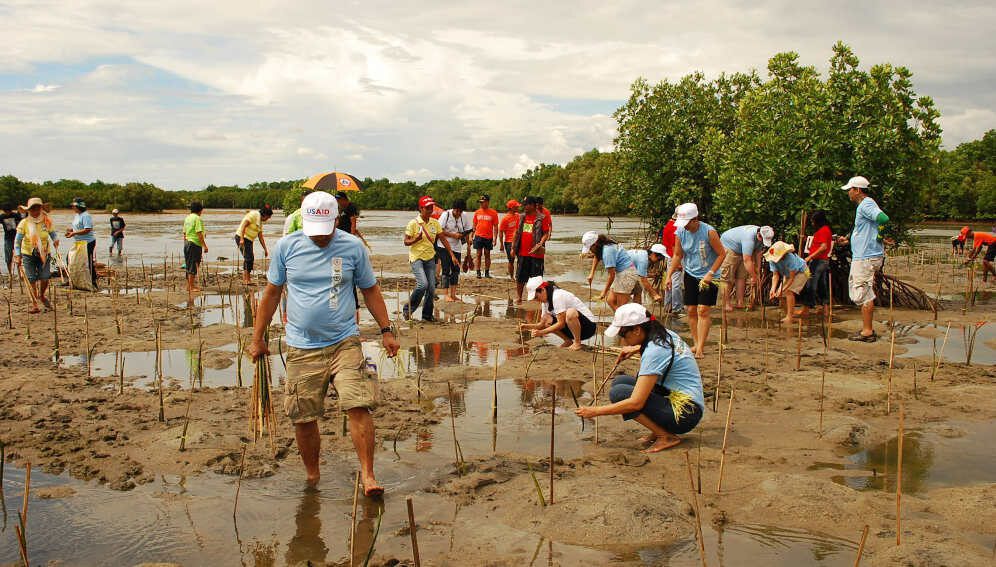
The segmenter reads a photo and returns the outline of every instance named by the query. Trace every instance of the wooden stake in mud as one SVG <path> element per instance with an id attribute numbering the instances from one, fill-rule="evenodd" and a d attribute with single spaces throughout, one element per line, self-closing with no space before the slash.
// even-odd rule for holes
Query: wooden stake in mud
<path id="1" fill-rule="evenodd" d="M 858 546 L 856 558 L 854 563 L 854 567 L 859 567 L 860 561 L 862 557 L 863 552 L 869 530 L 869 525 L 866 524 L 863 529 L 862 535 Z"/>
<path id="2" fill-rule="evenodd" d="M 123 394 L 124 387 L 125 367 L 125 357 L 122 350 L 118 350 L 118 357 L 119 363 L 118 367 L 119 375 L 119 394 Z"/>
<path id="3" fill-rule="evenodd" d="M 687 450 L 684 452 L 692 497 L 692 502 L 696 523 L 696 538 L 698 542 L 701 562 L 703 567 L 707 567 L 703 533 L 702 534 L 700 510 L 697 497 L 694 479 L 693 478 L 689 451 Z"/>
<path id="4" fill-rule="evenodd" d="M 181 435 L 180 442 L 179 451 L 182 452 L 186 451 L 185 446 L 186 442 L 189 423 L 189 417 L 190 409 L 192 404 L 193 396 L 193 392 L 190 392 L 184 418 L 184 423 Z"/>
<path id="5" fill-rule="evenodd" d="M 801 360 L 802 338 L 802 331 L 803 323 L 801 319 L 800 319 L 798 324 L 797 343 L 796 371 L 801 370 Z"/>
<path id="6" fill-rule="evenodd" d="M 349 536 L 350 562 L 349 561 L 350 566 L 354 566 L 355 544 L 355 536 L 358 498 L 360 483 L 360 472 L 357 470 L 355 477 L 353 501 L 352 507 L 351 524 Z"/>
<path id="7" fill-rule="evenodd" d="M 557 387 L 555 383 L 552 390 L 551 409 L 550 442 L 550 462 L 549 471 L 550 475 L 549 502 L 552 506 L 554 502 L 554 470 L 555 448 L 555 421 L 556 415 Z"/>
<path id="8" fill-rule="evenodd" d="M 492 416 L 492 422 L 497 424 L 498 414 L 498 388 L 497 384 L 499 360 L 499 346 L 496 342 L 494 350 L 495 354 L 495 360 L 493 382 Z"/>
<path id="9" fill-rule="evenodd" d="M 165 423 L 166 421 L 164 413 L 164 393 L 162 365 L 161 327 L 161 325 L 157 322 L 155 330 L 155 347 L 156 351 L 154 372 L 158 388 L 159 402 L 159 413 L 158 417 L 159 421 Z"/>
<path id="10" fill-rule="evenodd" d="M 416 531 L 417 527 L 414 516 L 413 504 L 413 500 L 412 496 L 408 496 L 406 499 L 409 527 L 412 544 L 413 560 L 415 567 L 420 567 L 420 559 Z"/>
<path id="11" fill-rule="evenodd" d="M 618 358 L 613 366 L 605 376 L 595 392 L 594 393 L 592 400 L 589 404 L 589 406 L 593 406 L 597 401 L 597 399 L 605 385 L 612 376 L 623 360 L 620 358 Z"/>
<path id="12" fill-rule="evenodd" d="M 60 355 L 60 344 L 58 331 L 59 327 L 58 321 L 57 296 L 56 288 L 53 287 L 51 297 L 53 320 L 53 337 L 54 341 L 53 348 L 53 362 L 58 366 Z"/>
<path id="13" fill-rule="evenodd" d="M 951 324 L 949 320 L 946 328 L 942 345 L 941 350 L 934 353 L 934 358 L 930 376 L 931 383 L 932 383 L 943 358 L 943 355 L 949 335 Z"/>
<path id="14" fill-rule="evenodd" d="M 717 486 L 717 493 L 720 493 L 722 484 L 725 462 L 726 451 L 732 415 L 734 398 L 734 391 L 731 386 L 730 392 L 730 396 L 728 409 L 721 452 L 721 458 Z"/>
<path id="15" fill-rule="evenodd" d="M 89 329 L 88 308 L 86 296 L 84 295 L 83 300 L 84 322 L 84 348 L 87 364 L 87 377 L 92 377 L 92 362 L 90 356 L 90 342 Z"/>
<path id="16" fill-rule="evenodd" d="M 714 413 L 717 409 L 718 400 L 721 382 L 722 368 L 724 349 L 724 342 L 721 334 L 719 345 L 718 353 L 717 376 L 715 392 L 713 404 Z"/>
<path id="17" fill-rule="evenodd" d="M 902 485 L 902 473 L 904 422 L 904 407 L 901 401 L 899 407 L 898 441 L 897 460 L 896 483 L 896 544 L 898 547 L 901 543 L 901 507 Z"/>
<path id="18" fill-rule="evenodd" d="M 25 485 L 21 512 L 18 518 L 19 524 L 14 526 L 19 546 L 19 550 L 24 566 L 28 567 L 30 564 L 28 556 L 26 532 L 29 496 L 30 491 L 31 463 L 27 462 L 25 465 Z"/>
<path id="19" fill-rule="evenodd" d="M 818 437 L 822 438 L 823 421 L 824 405 L 824 391 L 826 368 L 824 363 L 821 374 L 821 379 L 819 399 L 819 414 Z"/>
<path id="20" fill-rule="evenodd" d="M 892 385 L 893 379 L 893 372 L 895 353 L 895 322 L 893 321 L 891 326 L 890 349 L 888 375 L 887 398 L 887 415 L 891 414 Z"/>
<path id="21" fill-rule="evenodd" d="M 234 500 L 233 515 L 233 519 L 236 517 L 240 490 L 241 485 L 241 481 L 244 475 L 244 469 L 245 457 L 248 445 L 243 441 L 239 469 L 239 474 L 238 474 L 236 491 Z"/>
<path id="22" fill-rule="evenodd" d="M 448 402 L 449 400 L 451 427 L 458 475 L 462 477 L 464 467 L 462 453 L 459 443 L 457 439 L 455 423 L 455 415 L 451 383 L 447 380 Z"/>

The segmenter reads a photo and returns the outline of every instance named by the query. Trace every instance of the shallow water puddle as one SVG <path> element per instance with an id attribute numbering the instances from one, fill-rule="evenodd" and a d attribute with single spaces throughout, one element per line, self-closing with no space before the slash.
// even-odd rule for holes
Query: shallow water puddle
<path id="1" fill-rule="evenodd" d="M 911 333 L 910 337 L 916 342 L 901 345 L 908 351 L 896 357 L 901 358 L 923 357 L 932 359 L 935 351 L 944 362 L 965 364 L 968 359 L 968 347 L 972 342 L 973 327 L 956 326 L 952 325 L 948 334 L 947 343 L 944 345 L 944 333 L 948 326 L 940 324 L 933 324 L 923 327 L 933 329 L 938 336 L 926 337 L 916 333 Z M 996 365 L 996 350 L 991 345 L 996 339 L 996 324 L 988 323 L 976 328 L 974 344 L 972 348 L 971 364 L 976 365 Z"/>
<path id="2" fill-rule="evenodd" d="M 129 492 L 116 492 L 98 485 L 33 471 L 27 535 L 31 561 L 37 565 L 59 560 L 77 564 L 131 565 L 143 562 L 173 562 L 189 565 L 296 565 L 302 562 L 348 561 L 352 487 L 352 463 L 338 460 L 325 464 L 321 491 L 304 490 L 294 473 L 280 473 L 270 478 L 243 480 L 237 515 L 233 521 L 235 478 L 208 474 L 192 478 L 165 476 Z M 416 492 L 427 480 L 426 473 L 413 463 L 388 463 L 381 459 L 377 465 L 389 492 L 382 503 L 360 498 L 354 557 L 360 565 L 373 539 L 378 515 L 382 515 L 375 551 L 379 557 L 411 558 L 404 494 L 414 494 L 420 551 L 425 560 L 466 550 L 469 563 L 502 558 L 519 565 L 699 565 L 697 544 L 692 539 L 669 546 L 645 546 L 608 550 L 562 544 L 482 518 L 480 507 L 464 507 L 433 494 Z M 729 525 L 720 530 L 706 528 L 705 541 L 709 565 L 851 565 L 856 545 L 852 542 L 802 530 L 753 525 Z M 0 562 L 18 562 L 17 547 L 12 527 L 23 493 L 23 469 L 8 465 L 3 492 L 8 527 L 0 533 Z M 51 487 L 70 487 L 76 494 L 62 498 L 40 499 L 36 495 Z"/>
<path id="3" fill-rule="evenodd" d="M 991 441 L 996 433 L 996 422 L 984 423 L 955 423 L 952 428 L 938 431 L 911 431 L 904 434 L 902 484 L 904 493 L 915 494 L 938 488 L 969 485 L 991 481 L 994 458 Z M 883 443 L 860 451 L 851 455 L 843 463 L 815 463 L 810 469 L 833 469 L 851 473 L 830 477 L 834 482 L 861 491 L 876 490 L 895 491 L 898 443 L 894 437 Z"/>
<path id="4" fill-rule="evenodd" d="M 387 380 L 399 377 L 414 375 L 416 371 L 455 366 L 494 367 L 496 356 L 499 367 L 511 358 L 523 356 L 530 352 L 528 345 L 502 346 L 495 347 L 495 343 L 483 342 L 471 342 L 462 347 L 460 341 L 429 342 L 400 349 L 397 356 L 393 358 L 387 357 L 380 343 L 375 341 L 363 342 L 363 349 L 368 363 L 381 379 Z"/>

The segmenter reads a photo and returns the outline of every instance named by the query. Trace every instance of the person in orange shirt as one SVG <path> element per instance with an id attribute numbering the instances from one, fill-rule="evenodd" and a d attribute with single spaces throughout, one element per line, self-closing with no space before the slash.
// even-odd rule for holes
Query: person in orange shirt
<path id="1" fill-rule="evenodd" d="M 500 221 L 499 232 L 502 238 L 503 246 L 508 263 L 508 274 L 510 278 L 514 279 L 514 274 L 515 258 L 512 252 L 512 246 L 514 241 L 515 233 L 518 227 L 520 203 L 514 199 L 507 201 L 506 206 L 507 211 Z"/>
<path id="2" fill-rule="evenodd" d="M 993 263 L 996 258 L 996 237 L 993 233 L 979 232 L 974 232 L 970 230 L 966 233 L 966 238 L 973 238 L 973 249 L 966 262 L 966 264 L 973 262 L 975 258 L 979 255 L 983 246 L 988 245 L 987 251 L 983 259 L 983 281 L 988 281 L 988 276 L 991 272 L 996 278 L 996 270 Z"/>
<path id="3" fill-rule="evenodd" d="M 482 251 L 484 258 L 484 277 L 491 278 L 490 270 L 491 264 L 491 252 L 499 236 L 499 219 L 497 211 L 490 207 L 490 196 L 486 194 L 479 199 L 479 209 L 474 213 L 473 220 L 474 235 L 473 242 L 473 248 L 476 252 L 476 275 L 479 280 L 482 276 Z"/>

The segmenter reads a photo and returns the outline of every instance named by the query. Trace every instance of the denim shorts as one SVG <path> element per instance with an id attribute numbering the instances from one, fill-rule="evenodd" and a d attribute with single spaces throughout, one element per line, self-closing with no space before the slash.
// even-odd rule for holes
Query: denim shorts
<path id="1" fill-rule="evenodd" d="M 51 255 L 47 256 L 43 265 L 40 256 L 22 254 L 22 266 L 29 282 L 42 281 L 46 281 L 50 279 L 51 275 Z"/>

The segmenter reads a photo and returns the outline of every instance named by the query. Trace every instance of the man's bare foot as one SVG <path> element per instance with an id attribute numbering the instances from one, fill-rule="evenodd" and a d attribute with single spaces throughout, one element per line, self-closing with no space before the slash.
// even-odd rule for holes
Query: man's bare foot
<path id="1" fill-rule="evenodd" d="M 448 296 L 444 297 L 444 299 L 445 302 L 454 302 L 458 301 L 458 299 Z"/>
<path id="2" fill-rule="evenodd" d="M 704 358 L 704 354 L 702 351 L 698 350 L 693 350 L 694 357 L 697 359 L 702 359 Z"/>
<path id="3" fill-rule="evenodd" d="M 734 310 L 734 306 L 730 304 L 726 304 L 724 308 L 725 311 L 728 312 L 733 312 Z"/>
<path id="4" fill-rule="evenodd" d="M 579 342 L 574 342 L 568 348 L 569 350 L 574 351 L 580 351 L 583 349 L 583 345 Z"/>
<path id="5" fill-rule="evenodd" d="M 373 476 L 367 477 L 365 475 L 362 481 L 364 494 L 367 497 L 378 497 L 384 494 L 384 489 Z"/>
<path id="6" fill-rule="evenodd" d="M 309 488 L 316 488 L 320 481 L 320 474 L 313 476 L 306 476 L 306 486 Z"/>
<path id="7" fill-rule="evenodd" d="M 188 289 L 188 292 L 191 293 L 199 293 L 202 291 L 201 288 L 197 287 L 195 287 Z"/>
<path id="8" fill-rule="evenodd" d="M 794 318 L 792 316 L 788 316 L 786 317 L 781 319 L 780 322 L 786 325 L 790 325 L 794 322 Z"/>
<path id="9" fill-rule="evenodd" d="M 648 448 L 642 451 L 642 452 L 647 454 L 656 453 L 676 446 L 681 443 L 681 438 L 669 433 L 663 436 L 657 436 L 655 443 Z"/>

